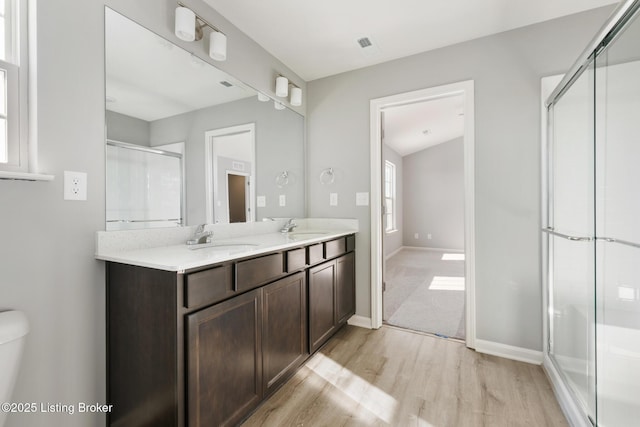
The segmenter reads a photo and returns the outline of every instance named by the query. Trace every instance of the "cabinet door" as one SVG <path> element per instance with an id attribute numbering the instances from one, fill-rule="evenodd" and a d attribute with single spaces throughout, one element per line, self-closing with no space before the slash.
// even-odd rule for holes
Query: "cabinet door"
<path id="1" fill-rule="evenodd" d="M 268 394 L 289 377 L 305 359 L 307 355 L 307 337 L 306 282 L 304 273 L 298 273 L 269 285 L 263 288 L 263 363 L 264 393 Z"/>
<path id="2" fill-rule="evenodd" d="M 336 260 L 337 268 L 336 293 L 336 306 L 337 324 L 341 324 L 347 321 L 351 315 L 355 314 L 355 258 L 353 252 L 345 255 Z"/>
<path id="3" fill-rule="evenodd" d="M 336 261 L 330 261 L 309 269 L 309 332 L 310 352 L 312 353 L 318 349 L 332 334 L 336 326 L 335 299 Z"/>
<path id="4" fill-rule="evenodd" d="M 258 289 L 202 310 L 187 316 L 188 388 L 188 423 L 189 427 L 234 425 L 261 401 L 262 395 L 261 323 L 262 309 L 262 290 Z"/>

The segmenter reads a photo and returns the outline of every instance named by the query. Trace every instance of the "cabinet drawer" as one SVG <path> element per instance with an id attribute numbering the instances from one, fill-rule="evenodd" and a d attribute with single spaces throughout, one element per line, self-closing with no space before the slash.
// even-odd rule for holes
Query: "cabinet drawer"
<path id="1" fill-rule="evenodd" d="M 286 252 L 286 272 L 292 272 L 304 268 L 306 265 L 306 253 L 305 248 L 301 248 L 292 250 Z"/>
<path id="2" fill-rule="evenodd" d="M 346 253 L 346 239 L 344 237 L 330 241 L 324 243 L 325 247 L 325 259 L 329 259 L 340 255 Z"/>
<path id="3" fill-rule="evenodd" d="M 196 307 L 220 301 L 234 294 L 232 275 L 232 265 L 225 265 L 194 273 L 188 274 L 185 280 L 185 307 L 190 308 Z"/>
<path id="4" fill-rule="evenodd" d="M 283 275 L 284 271 L 283 266 L 283 253 L 277 253 L 236 263 L 236 290 L 239 291 L 249 290 Z"/>
<path id="5" fill-rule="evenodd" d="M 355 236 L 355 235 L 348 235 L 350 236 L 346 236 L 346 252 L 350 252 L 355 250 L 356 241 Z"/>
<path id="6" fill-rule="evenodd" d="M 309 265 L 312 265 L 324 261 L 323 247 L 323 243 L 312 245 L 307 247 L 307 260 Z"/>

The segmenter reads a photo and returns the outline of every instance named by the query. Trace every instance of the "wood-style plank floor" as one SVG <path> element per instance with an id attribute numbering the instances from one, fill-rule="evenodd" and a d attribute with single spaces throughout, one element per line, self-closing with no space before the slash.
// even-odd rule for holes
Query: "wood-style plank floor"
<path id="1" fill-rule="evenodd" d="M 386 326 L 378 330 L 369 330 L 346 325 L 281 388 L 258 408 L 244 423 L 242 427 L 259 426 L 433 426 L 437 427 L 480 426 L 543 426 L 568 426 L 541 367 L 478 353 L 466 348 L 464 344 Z"/>

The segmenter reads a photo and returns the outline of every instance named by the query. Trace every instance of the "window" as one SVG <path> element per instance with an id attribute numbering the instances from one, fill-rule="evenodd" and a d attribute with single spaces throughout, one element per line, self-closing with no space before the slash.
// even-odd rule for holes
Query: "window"
<path id="1" fill-rule="evenodd" d="M 27 155 L 27 83 L 28 79 L 27 60 L 27 21 L 26 16 L 27 0 L 0 0 L 0 170 L 28 172 Z"/>
<path id="2" fill-rule="evenodd" d="M 384 190 L 385 210 L 385 230 L 387 233 L 396 231 L 396 165 L 389 161 L 385 161 Z"/>

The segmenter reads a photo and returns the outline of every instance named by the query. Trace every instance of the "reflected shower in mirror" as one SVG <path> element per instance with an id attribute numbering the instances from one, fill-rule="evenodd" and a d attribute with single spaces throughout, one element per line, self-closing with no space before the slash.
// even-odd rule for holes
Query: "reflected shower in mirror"
<path id="1" fill-rule="evenodd" d="M 276 110 L 271 102 L 259 102 L 256 91 L 191 53 L 179 47 L 109 8 L 105 8 L 107 167 L 106 229 L 110 230 L 218 223 L 256 221 L 269 217 L 304 217 L 304 118 L 291 110 Z M 286 186 L 276 184 L 276 176 L 287 170 L 290 177 Z"/>

